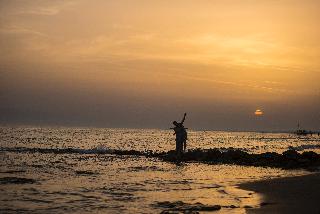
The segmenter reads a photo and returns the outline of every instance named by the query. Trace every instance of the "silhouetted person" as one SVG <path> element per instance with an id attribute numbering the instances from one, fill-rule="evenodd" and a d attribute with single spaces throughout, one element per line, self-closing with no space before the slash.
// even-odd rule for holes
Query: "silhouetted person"
<path id="1" fill-rule="evenodd" d="M 175 126 L 173 129 L 175 133 L 174 133 L 176 136 L 176 150 L 177 156 L 179 159 L 183 151 L 184 150 L 186 149 L 186 145 L 187 135 L 186 129 L 183 125 L 184 122 L 187 114 L 185 113 L 183 118 L 181 122 L 179 124 L 177 121 L 173 121 L 173 125 Z"/>
<path id="2" fill-rule="evenodd" d="M 188 128 L 184 128 L 183 131 L 184 131 L 183 134 L 183 152 L 186 152 L 187 146 L 187 133 L 186 129 Z"/>

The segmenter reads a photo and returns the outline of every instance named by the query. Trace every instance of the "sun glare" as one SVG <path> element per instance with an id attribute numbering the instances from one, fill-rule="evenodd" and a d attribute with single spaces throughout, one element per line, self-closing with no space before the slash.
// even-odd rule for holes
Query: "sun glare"
<path id="1" fill-rule="evenodd" d="M 263 111 L 262 111 L 259 109 L 258 109 L 253 113 L 257 116 L 260 116 L 264 114 Z"/>

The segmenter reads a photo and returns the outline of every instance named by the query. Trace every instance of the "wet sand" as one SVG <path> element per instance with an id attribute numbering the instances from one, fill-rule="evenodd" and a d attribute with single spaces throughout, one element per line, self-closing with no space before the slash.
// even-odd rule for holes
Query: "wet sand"
<path id="1" fill-rule="evenodd" d="M 295 177 L 273 179 L 243 184 L 239 185 L 240 188 L 253 191 L 262 194 L 262 203 L 260 208 L 254 209 L 247 209 L 247 213 L 252 213 L 257 214 L 264 213 L 297 213 L 320 214 L 320 172 L 315 174 Z"/>

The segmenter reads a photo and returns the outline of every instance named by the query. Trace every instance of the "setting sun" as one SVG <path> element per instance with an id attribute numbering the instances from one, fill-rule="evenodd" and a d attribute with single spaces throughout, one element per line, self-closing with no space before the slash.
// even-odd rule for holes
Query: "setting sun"
<path id="1" fill-rule="evenodd" d="M 262 116 L 264 114 L 262 110 L 258 109 L 253 113 L 257 116 Z"/>

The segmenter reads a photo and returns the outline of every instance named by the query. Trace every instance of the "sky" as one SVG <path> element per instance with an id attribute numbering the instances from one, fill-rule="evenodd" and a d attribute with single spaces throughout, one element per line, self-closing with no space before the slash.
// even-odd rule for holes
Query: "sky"
<path id="1" fill-rule="evenodd" d="M 180 120 L 187 111 L 186 127 L 198 130 L 295 130 L 298 123 L 305 129 L 320 130 L 320 30 L 319 26 L 320 14 L 320 1 L 312 0 L 164 0 L 0 0 L 0 125 L 75 126 L 139 128 L 170 128 L 172 120 Z"/>

